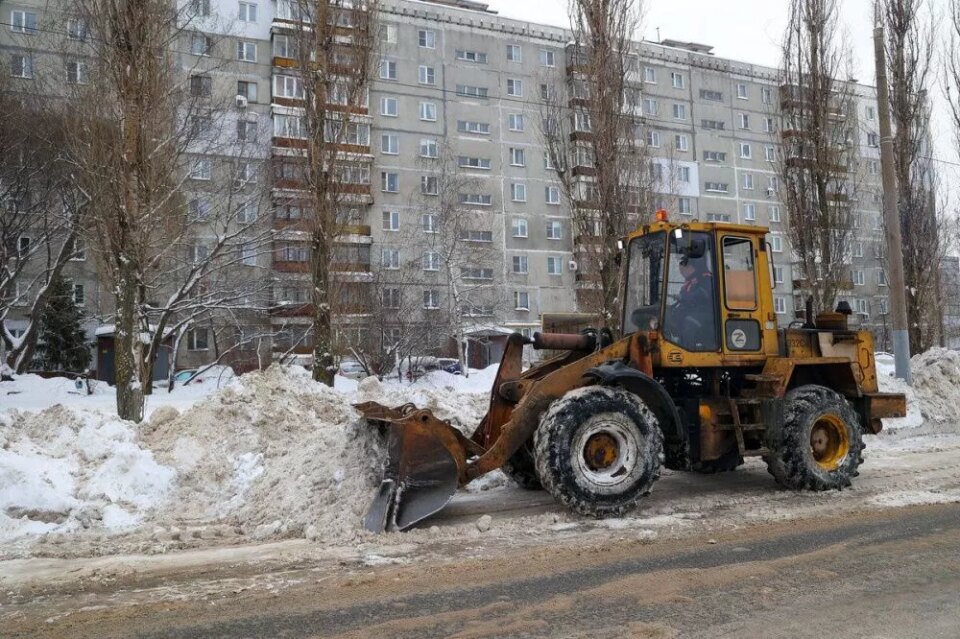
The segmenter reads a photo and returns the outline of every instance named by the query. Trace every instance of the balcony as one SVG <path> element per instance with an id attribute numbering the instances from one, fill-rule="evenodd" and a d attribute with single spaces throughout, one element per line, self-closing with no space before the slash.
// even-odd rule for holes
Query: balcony
<path id="1" fill-rule="evenodd" d="M 312 303 L 296 302 L 288 302 L 282 301 L 280 302 L 275 302 L 268 311 L 270 317 L 286 318 L 299 317 L 313 317 L 315 308 Z"/>

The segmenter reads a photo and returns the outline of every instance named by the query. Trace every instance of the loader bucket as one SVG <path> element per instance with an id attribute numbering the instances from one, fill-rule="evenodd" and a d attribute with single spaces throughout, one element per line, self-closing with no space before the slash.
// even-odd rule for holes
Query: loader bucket
<path id="1" fill-rule="evenodd" d="M 468 452 L 476 447 L 449 423 L 439 420 L 428 410 L 420 410 L 411 404 L 391 408 L 372 402 L 354 405 L 372 425 L 386 425 L 389 457 L 383 479 L 363 520 L 363 527 L 371 532 L 402 531 L 442 509 L 449 501 L 459 486 Z"/>

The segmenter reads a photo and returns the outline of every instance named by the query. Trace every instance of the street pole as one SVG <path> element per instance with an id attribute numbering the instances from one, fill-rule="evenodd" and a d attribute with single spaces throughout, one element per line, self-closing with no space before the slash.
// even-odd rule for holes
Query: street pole
<path id="1" fill-rule="evenodd" d="M 892 332 L 895 360 L 895 376 L 908 384 L 912 383 L 910 364 L 910 349 L 906 305 L 902 249 L 901 226 L 898 211 L 898 200 L 894 162 L 894 147 L 890 117 L 890 108 L 884 42 L 884 30 L 878 13 L 874 33 L 874 40 L 879 116 L 885 238 L 887 247 L 892 323 Z"/>

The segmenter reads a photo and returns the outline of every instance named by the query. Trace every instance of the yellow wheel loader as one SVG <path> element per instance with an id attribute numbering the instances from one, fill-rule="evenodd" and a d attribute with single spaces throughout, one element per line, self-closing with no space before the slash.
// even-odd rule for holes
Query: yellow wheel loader
<path id="1" fill-rule="evenodd" d="M 657 222 L 640 228 L 622 241 L 623 283 L 619 336 L 606 329 L 571 334 L 537 333 L 532 339 L 516 334 L 509 337 L 491 392 L 489 411 L 469 438 L 448 423 L 410 404 L 392 408 L 369 402 L 356 407 L 372 423 L 387 431 L 389 455 L 385 476 L 363 521 L 370 531 L 403 530 L 443 508 L 458 488 L 498 468 L 524 488 L 543 488 L 574 512 L 593 517 L 618 516 L 636 507 L 651 490 L 662 467 L 706 473 L 733 470 L 748 456 L 761 456 L 777 483 L 794 490 L 826 490 L 847 487 L 862 461 L 863 434 L 880 432 L 882 418 L 906 415 L 904 395 L 878 393 L 872 334 L 848 328 L 849 305 L 813 317 L 808 303 L 805 322 L 779 329 L 774 305 L 772 260 L 765 228 L 721 223 L 672 224 L 660 213 Z M 526 344 L 561 353 L 528 370 L 521 370 L 522 350 Z"/>

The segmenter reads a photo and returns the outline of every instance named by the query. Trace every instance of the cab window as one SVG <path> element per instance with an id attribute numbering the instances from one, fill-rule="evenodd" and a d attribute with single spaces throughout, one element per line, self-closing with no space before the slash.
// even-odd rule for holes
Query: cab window
<path id="1" fill-rule="evenodd" d="M 753 244 L 749 238 L 733 237 L 728 236 L 723 238 L 723 270 L 726 307 L 735 311 L 743 311 L 756 310 L 758 301 L 757 296 L 756 272 Z"/>

